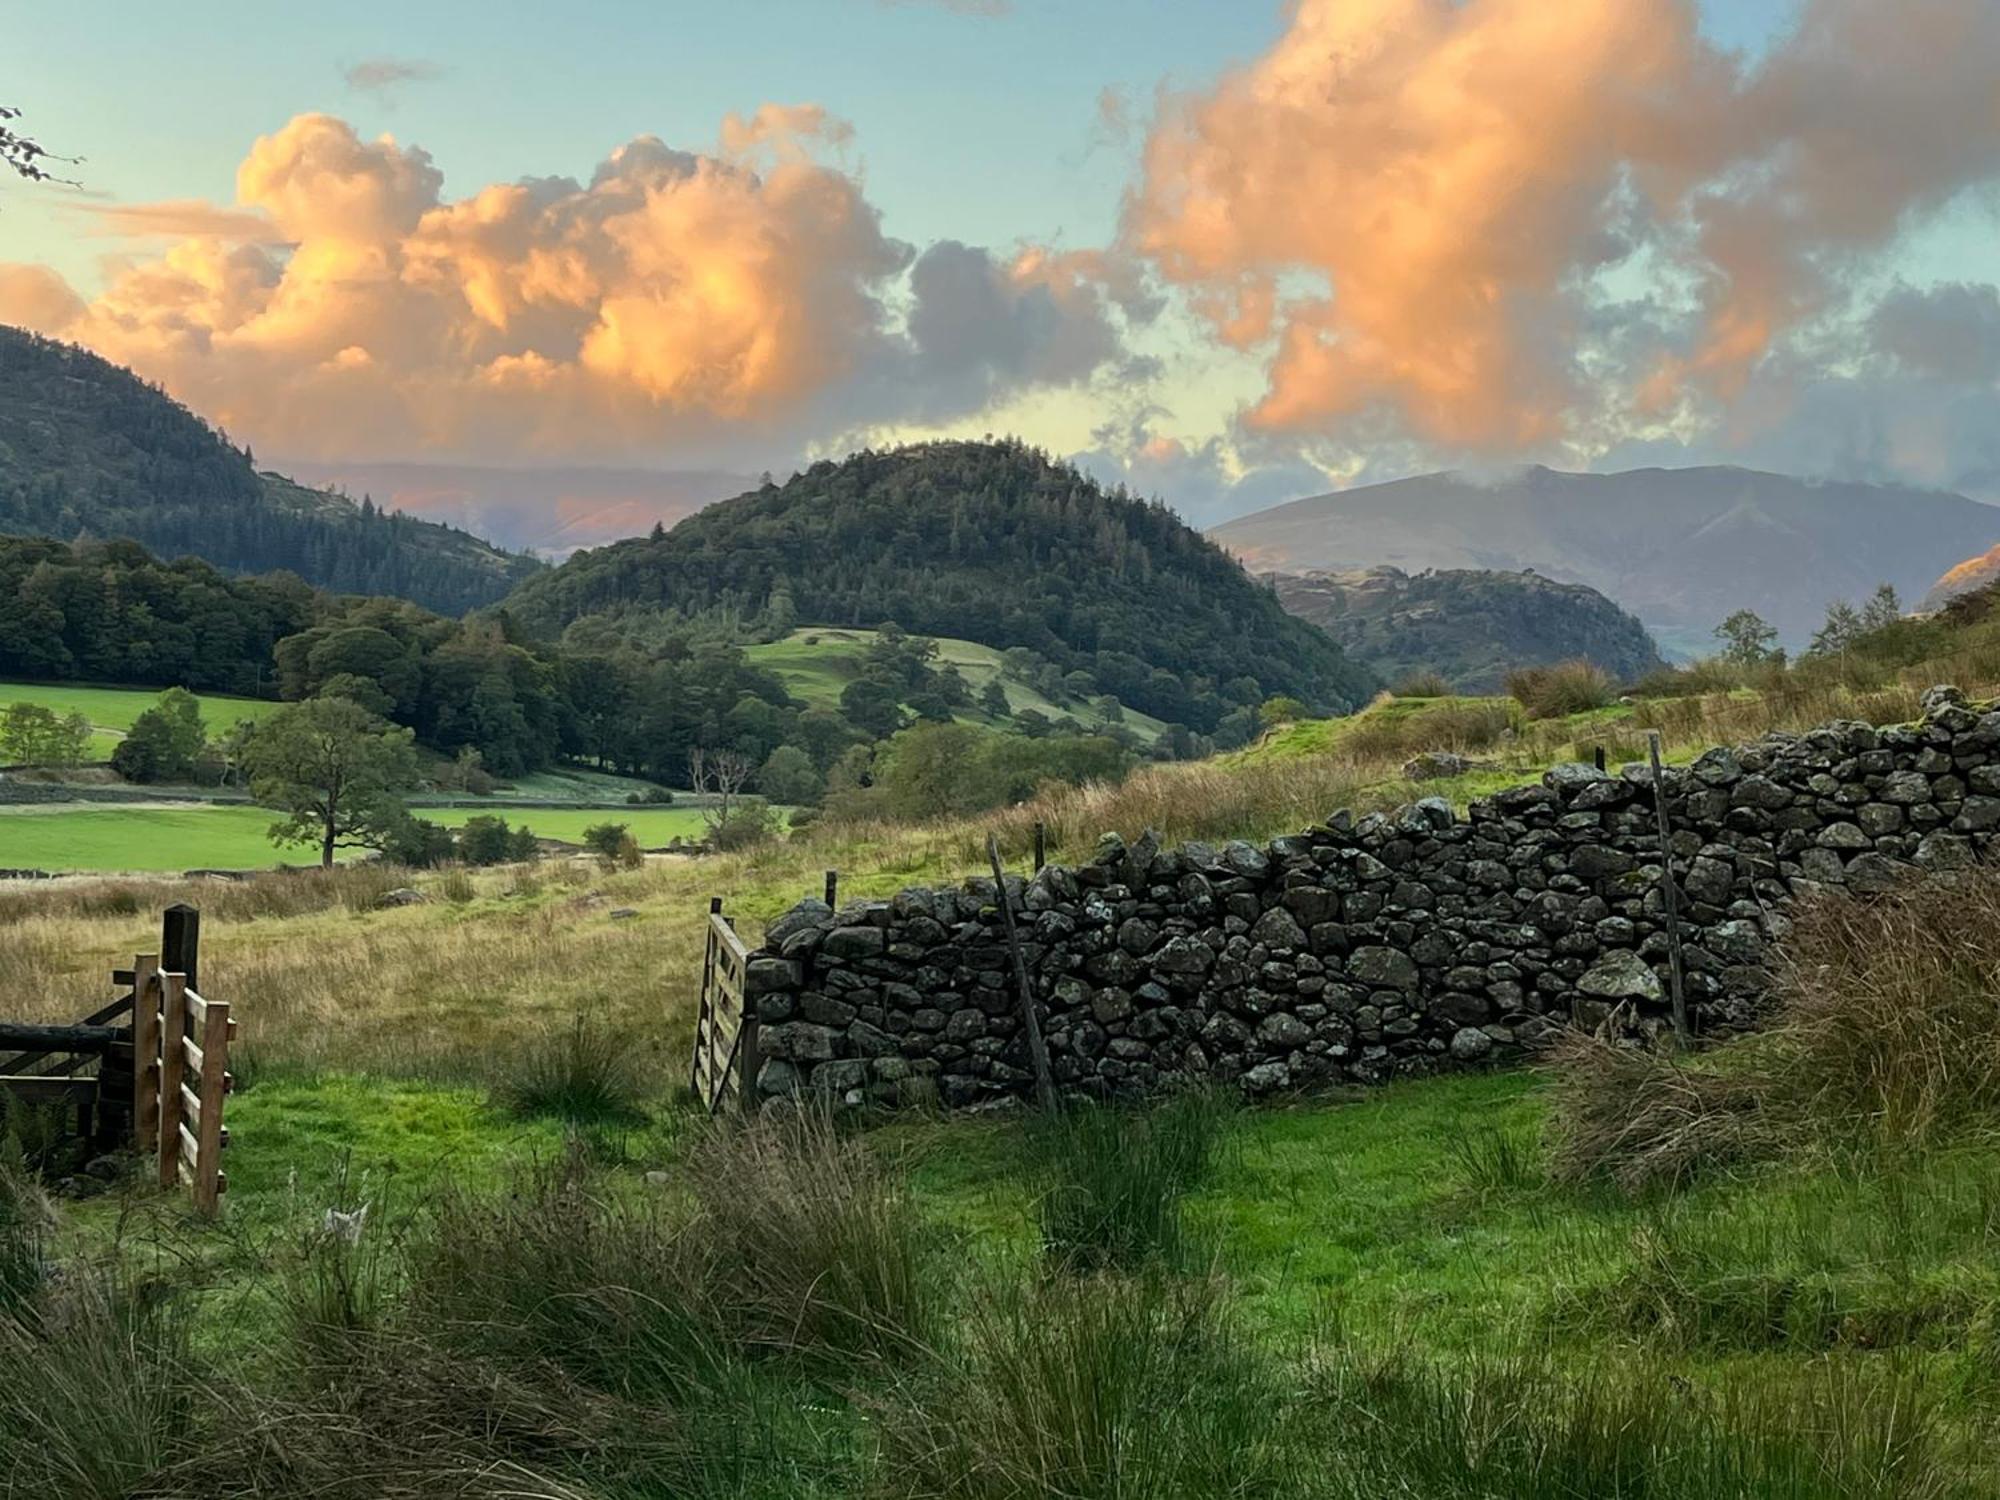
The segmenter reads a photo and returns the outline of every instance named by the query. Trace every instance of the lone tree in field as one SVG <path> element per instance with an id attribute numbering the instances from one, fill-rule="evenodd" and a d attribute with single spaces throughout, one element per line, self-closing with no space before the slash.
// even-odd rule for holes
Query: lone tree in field
<path id="1" fill-rule="evenodd" d="M 244 756 L 251 789 L 258 801 L 286 814 L 269 832 L 274 843 L 317 842 L 323 867 L 331 867 L 338 847 L 382 848 L 405 817 L 398 793 L 417 778 L 411 730 L 390 725 L 349 699 L 314 698 L 283 709 L 257 728 Z"/>
<path id="2" fill-rule="evenodd" d="M 1721 655 L 1726 662 L 1747 667 L 1782 661 L 1783 653 L 1777 648 L 1778 630 L 1750 609 L 1739 609 L 1717 626 L 1714 634 L 1723 644 Z"/>

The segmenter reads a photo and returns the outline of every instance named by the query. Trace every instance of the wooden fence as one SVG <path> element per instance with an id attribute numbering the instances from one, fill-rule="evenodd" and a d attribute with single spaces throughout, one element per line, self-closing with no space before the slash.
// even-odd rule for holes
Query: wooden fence
<path id="1" fill-rule="evenodd" d="M 746 969 L 749 951 L 722 910 L 721 898 L 712 898 L 708 917 L 701 990 L 690 1079 L 691 1086 L 713 1117 L 731 1103 L 739 1110 L 748 1110 L 756 1101 L 755 1076 L 759 1056 L 757 1016 L 747 1003 Z"/>
<path id="2" fill-rule="evenodd" d="M 155 1157 L 157 1178 L 163 1188 L 187 1183 L 198 1211 L 216 1213 L 227 1182 L 220 1159 L 229 1137 L 223 1122 L 224 1102 L 232 1084 L 227 1062 L 234 1028 L 227 1003 L 204 998 L 198 991 L 199 911 L 179 904 L 164 912 L 160 953 L 136 955 L 132 969 L 112 971 L 112 981 L 127 991 L 74 1026 L 0 1024 L 0 1046 L 28 1049 L 0 1060 L 0 1092 L 29 1103 L 74 1105 L 79 1134 L 103 1150 L 129 1146 Z"/>

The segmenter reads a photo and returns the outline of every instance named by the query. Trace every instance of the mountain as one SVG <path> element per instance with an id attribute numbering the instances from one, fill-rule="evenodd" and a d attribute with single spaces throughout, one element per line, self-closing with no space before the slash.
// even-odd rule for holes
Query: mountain
<path id="1" fill-rule="evenodd" d="M 507 547 L 559 558 L 581 546 L 594 546 L 649 531 L 656 522 L 672 523 L 712 502 L 741 492 L 758 482 L 754 476 L 711 470 L 658 470 L 577 465 L 507 468 L 443 462 L 287 459 L 278 466 L 302 482 L 351 494 L 365 492 L 407 514 L 447 522 Z"/>
<path id="2" fill-rule="evenodd" d="M 938 442 L 820 462 L 800 474 L 706 508 L 667 531 L 586 551 L 520 586 L 508 599 L 508 613 L 529 629 L 551 634 L 593 619 L 588 633 L 658 634 L 665 622 L 705 619 L 775 639 L 800 624 L 870 627 L 889 620 L 910 631 L 1029 651 L 1085 678 L 1076 691 L 1110 693 L 1141 712 L 1207 732 L 1229 711 L 1284 693 L 1327 711 L 1351 706 L 1372 691 L 1374 678 L 1317 629 L 1290 616 L 1229 557 L 1166 509 L 1112 490 L 1020 443 Z"/>
<path id="3" fill-rule="evenodd" d="M 0 532 L 70 540 L 83 536 L 130 538 L 165 556 L 194 555 L 234 573 L 291 570 L 310 583 L 341 592 L 393 595 L 453 614 L 494 601 L 542 565 L 502 551 L 472 535 L 257 471 L 248 451 L 240 451 L 196 415 L 130 372 L 80 348 L 0 326 Z"/>
<path id="4" fill-rule="evenodd" d="M 1645 469 L 1613 474 L 1564 473 L 1536 467 L 1491 482 L 1438 473 L 1299 500 L 1226 523 L 1209 534 L 1258 570 L 1297 572 L 1386 564 L 1406 569 L 1532 569 L 1548 578 L 1590 585 L 1638 615 L 1669 647 L 1712 650 L 1711 629 L 1736 608 L 1755 608 L 1793 645 L 1808 639 L 1834 599 L 1860 600 L 1884 580 L 1914 599 L 1946 568 L 2000 541 L 2000 511 L 1955 494 L 1857 483 L 1817 482 L 1735 468 Z"/>
<path id="5" fill-rule="evenodd" d="M 1500 690 L 1509 670 L 1582 657 L 1595 662 L 1620 681 L 1631 681 L 1666 665 L 1643 625 L 1598 591 L 1580 584 L 1560 583 L 1531 572 L 1448 570 L 1411 574 L 1387 566 L 1356 570 L 1275 576 L 1273 582 L 1284 609 L 1324 629 L 1349 654 L 1391 681 L 1424 670 L 1438 672 L 1459 692 L 1488 693 Z"/>
<path id="6" fill-rule="evenodd" d="M 2000 580 L 2000 544 L 1957 563 L 1940 575 L 1922 597 L 1920 608 L 1928 612 L 1940 609 L 1952 599 L 1982 590 Z"/>

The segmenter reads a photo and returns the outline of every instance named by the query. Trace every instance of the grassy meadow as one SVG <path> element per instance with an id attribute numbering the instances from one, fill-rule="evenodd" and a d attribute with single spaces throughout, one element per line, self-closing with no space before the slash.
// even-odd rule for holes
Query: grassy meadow
<path id="1" fill-rule="evenodd" d="M 1100 832 L 1249 838 L 1435 793 L 1461 804 L 1563 757 L 1637 758 L 1656 727 L 1672 755 L 1836 717 L 1913 718 L 1921 686 L 1952 674 L 1929 665 L 1861 680 L 1724 681 L 1536 719 L 1511 700 L 1388 696 L 1352 719 L 1286 724 L 1232 757 L 1144 767 L 1119 785 L 1049 789 L 1019 808 L 927 825 L 814 825 L 758 849 L 621 870 L 578 859 L 473 871 L 351 866 L 230 883 L 108 878 L 0 888 L 0 992 L 22 1020 L 71 1020 L 108 998 L 107 969 L 155 946 L 159 907 L 183 899 L 203 907 L 203 983 L 239 1020 L 226 1215 L 212 1225 L 132 1176 L 50 1207 L 20 1169 L 57 1158 L 45 1120 L 9 1118 L 0 1158 L 0 1490 L 93 1500 L 118 1496 L 839 1497 L 1162 1500 L 1172 1497 L 1933 1500 L 1992 1495 L 2000 1421 L 1999 882 L 1800 915 L 1773 1031 L 1679 1060 L 1574 1042 L 1544 1070 L 1463 1074 L 1249 1110 L 1198 1095 L 1144 1110 L 711 1130 L 683 1092 L 708 897 L 720 894 L 748 938 L 836 868 L 849 898 L 976 873 L 989 829 L 1018 869 L 1040 821 L 1058 859 L 1086 858 Z M 1439 749 L 1475 757 L 1470 775 L 1406 783 L 1403 761 Z M 509 818 L 641 822 L 695 809 L 503 811 Z M 12 832 L 69 813 L 0 815 L 0 852 Z M 427 899 L 384 910 L 383 894 L 408 883 Z"/>
<path id="2" fill-rule="evenodd" d="M 46 707 L 61 715 L 82 712 L 94 727 L 88 756 L 95 761 L 108 760 L 117 743 L 140 715 L 157 701 L 161 690 L 97 686 L 0 682 L 0 706 L 20 700 Z M 276 701 L 207 694 L 196 695 L 209 731 L 215 734 L 241 719 L 261 720 L 284 706 Z"/>
<path id="3" fill-rule="evenodd" d="M 240 804 L 121 805 L 67 803 L 0 806 L 0 867 L 42 869 L 52 871 L 159 872 L 192 869 L 254 869 L 316 861 L 317 849 L 309 844 L 275 846 L 266 834 L 275 817 L 268 809 Z M 606 821 L 626 824 L 643 848 L 662 848 L 675 840 L 698 841 L 706 831 L 702 811 L 695 807 L 644 807 L 589 809 L 557 804 L 521 807 L 502 804 L 417 809 L 421 818 L 454 828 L 479 815 L 499 816 L 516 826 L 525 824 L 542 837 L 580 845 L 584 829 Z M 365 850 L 340 850 L 342 859 L 359 858 Z"/>

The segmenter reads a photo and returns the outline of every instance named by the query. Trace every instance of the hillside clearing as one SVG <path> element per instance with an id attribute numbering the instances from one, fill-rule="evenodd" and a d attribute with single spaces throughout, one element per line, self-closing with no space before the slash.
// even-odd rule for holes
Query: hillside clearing
<path id="1" fill-rule="evenodd" d="M 778 673 L 790 693 L 809 705 L 837 708 L 842 690 L 863 673 L 865 653 L 880 637 L 874 630 L 833 627 L 805 627 L 779 640 L 745 647 L 750 662 Z M 1052 720 L 1067 716 L 1092 729 L 1105 727 L 1109 721 L 1087 701 L 1058 704 L 1031 686 L 1003 673 L 1003 652 L 963 639 L 939 638 L 936 668 L 955 667 L 976 697 L 992 680 L 999 680 L 1013 714 L 1032 709 Z M 1127 706 L 1119 723 L 1146 740 L 1156 739 L 1165 729 L 1164 723 Z M 968 710 L 954 716 L 964 723 L 990 723 L 988 716 Z"/>

